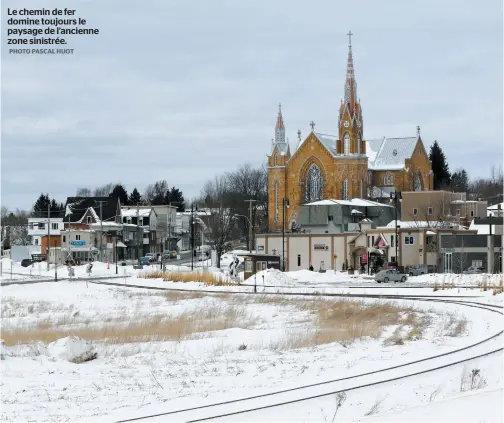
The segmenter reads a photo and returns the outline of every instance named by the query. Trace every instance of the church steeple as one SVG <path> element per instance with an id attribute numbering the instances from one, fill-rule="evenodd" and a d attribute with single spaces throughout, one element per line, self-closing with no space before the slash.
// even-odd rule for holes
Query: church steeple
<path id="1" fill-rule="evenodd" d="M 281 108 L 281 104 L 279 104 L 279 108 L 276 125 L 275 130 L 275 143 L 285 143 L 285 130 L 282 113 Z"/>
<path id="2" fill-rule="evenodd" d="M 363 154 L 364 152 L 362 139 L 363 127 L 362 111 L 360 101 L 357 96 L 357 85 L 353 60 L 353 55 L 351 41 L 351 37 L 353 34 L 350 30 L 348 34 L 349 39 L 347 65 L 344 92 L 344 96 L 341 102 L 339 114 L 339 138 L 340 142 L 337 146 L 337 152 L 344 155 L 355 154 Z"/>

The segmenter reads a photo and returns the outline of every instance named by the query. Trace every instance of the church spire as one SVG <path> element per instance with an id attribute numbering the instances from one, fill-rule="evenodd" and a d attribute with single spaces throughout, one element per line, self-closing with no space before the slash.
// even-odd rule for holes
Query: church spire
<path id="1" fill-rule="evenodd" d="M 281 104 L 279 104 L 279 108 L 276 125 L 275 130 L 275 143 L 285 143 L 285 130 L 282 113 L 281 106 Z"/>
<path id="2" fill-rule="evenodd" d="M 348 34 L 349 40 L 349 46 L 347 64 L 347 68 L 345 86 L 345 90 L 344 103 L 348 105 L 349 109 L 353 111 L 357 102 L 357 86 L 355 78 L 351 40 L 351 36 L 354 35 L 350 30 Z"/>

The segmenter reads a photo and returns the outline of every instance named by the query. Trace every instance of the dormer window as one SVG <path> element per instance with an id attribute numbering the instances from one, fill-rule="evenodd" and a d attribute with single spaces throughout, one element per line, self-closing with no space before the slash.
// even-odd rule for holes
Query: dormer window
<path id="1" fill-rule="evenodd" d="M 92 217 L 91 216 L 87 216 L 87 224 L 91 224 L 92 222 Z"/>

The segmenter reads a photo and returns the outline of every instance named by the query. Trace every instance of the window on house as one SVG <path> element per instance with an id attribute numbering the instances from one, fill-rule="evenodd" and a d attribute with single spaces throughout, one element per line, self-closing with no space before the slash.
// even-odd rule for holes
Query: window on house
<path id="1" fill-rule="evenodd" d="M 408 245 L 409 245 L 409 238 L 407 235 L 405 238 L 405 244 Z"/>
<path id="2" fill-rule="evenodd" d="M 77 240 L 81 240 L 81 235 L 79 234 L 77 234 L 75 238 Z"/>
<path id="3" fill-rule="evenodd" d="M 92 217 L 91 216 L 87 216 L 87 223 L 90 224 L 92 223 Z"/>
<path id="4" fill-rule="evenodd" d="M 132 218 L 131 217 L 127 217 L 126 220 L 127 223 L 130 224 L 132 223 Z"/>
<path id="5" fill-rule="evenodd" d="M 428 207 L 428 215 L 431 216 L 433 215 L 433 209 L 432 207 Z"/>
<path id="6" fill-rule="evenodd" d="M 59 229 L 58 228 L 58 223 L 51 223 L 51 228 L 55 230 Z"/>
<path id="7" fill-rule="evenodd" d="M 388 172 L 384 175 L 383 180 L 383 184 L 386 186 L 390 186 L 394 185 L 394 176 L 392 173 Z"/>
<path id="8" fill-rule="evenodd" d="M 460 216 L 460 209 L 456 209 L 456 216 Z"/>
<path id="9" fill-rule="evenodd" d="M 36 238 L 34 240 L 34 245 L 39 245 L 39 240 L 40 239 Z"/>
<path id="10" fill-rule="evenodd" d="M 470 212 L 470 216 L 473 217 L 474 217 L 474 210 L 471 210 Z"/>
<path id="11" fill-rule="evenodd" d="M 40 230 L 44 230 L 45 228 L 45 223 L 38 223 L 38 229 Z"/>
<path id="12" fill-rule="evenodd" d="M 370 236 L 367 236 L 367 247 L 370 247 Z"/>
<path id="13" fill-rule="evenodd" d="M 67 236 L 63 235 L 62 240 L 65 244 L 66 241 L 66 237 Z"/>
<path id="14" fill-rule="evenodd" d="M 418 209 L 417 208 L 413 208 L 413 216 L 417 216 L 418 212 Z"/>
<path id="15" fill-rule="evenodd" d="M 391 245 L 390 243 L 391 247 L 395 247 L 394 242 L 394 235 L 391 235 Z"/>
<path id="16" fill-rule="evenodd" d="M 143 226 L 143 217 L 139 217 L 139 224 L 138 222 L 139 226 Z"/>
<path id="17" fill-rule="evenodd" d="M 297 262 L 298 262 L 298 266 L 301 266 L 301 256 L 299 253 L 297 259 L 298 259 Z"/>
<path id="18" fill-rule="evenodd" d="M 372 246 L 376 245 L 375 244 L 375 238 L 373 235 L 371 238 L 372 242 Z"/>

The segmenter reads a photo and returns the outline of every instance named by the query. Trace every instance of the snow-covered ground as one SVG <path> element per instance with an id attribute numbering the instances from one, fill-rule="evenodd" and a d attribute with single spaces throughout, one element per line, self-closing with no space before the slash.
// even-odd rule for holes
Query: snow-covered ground
<path id="1" fill-rule="evenodd" d="M 116 328 L 135 322 L 144 324 L 144 333 L 163 316 L 171 319 L 203 313 L 205 320 L 223 315 L 229 318 L 203 329 L 201 333 L 155 342 L 142 342 L 122 338 L 115 343 L 92 342 L 98 359 L 80 364 L 69 362 L 61 350 L 61 345 L 36 343 L 2 347 L 2 421 L 75 421 L 86 418 L 96 421 L 114 421 L 125 416 L 141 415 L 193 404 L 203 398 L 210 402 L 242 397 L 375 370 L 445 352 L 481 339 L 498 331 L 502 322 L 494 313 L 447 304 L 413 304 L 430 316 L 431 320 L 420 340 L 407 340 L 401 345 L 387 343 L 398 327 L 389 327 L 378 339 L 364 338 L 351 343 L 334 343 L 295 349 L 314 328 L 311 312 L 294 306 L 295 299 L 271 300 L 262 296 L 223 297 L 201 293 L 162 293 L 127 287 L 114 287 L 76 281 L 27 285 L 11 285 L 2 288 L 2 335 L 6 340 L 9 331 L 22 328 L 44 330 L 54 323 L 60 329 L 72 329 L 83 336 L 115 323 Z M 460 371 L 452 371 L 449 378 L 432 375 L 427 383 L 411 380 L 407 386 L 409 394 L 405 397 L 402 385 L 394 384 L 386 389 L 392 394 L 379 407 L 380 412 L 425 403 L 431 394 L 441 386 L 438 399 L 459 393 Z M 351 420 L 362 418 L 385 391 L 377 386 L 364 396 L 353 392 L 339 412 L 338 419 Z M 499 388 L 501 372 L 481 361 L 478 365 L 490 388 Z M 333 418 L 328 408 L 334 407 L 333 399 L 321 407 L 314 405 L 308 420 L 322 421 Z M 457 336 L 447 336 L 449 313 L 468 322 L 466 329 Z M 293 420 L 299 411 L 295 406 L 293 411 L 252 416 L 252 420 Z M 174 283 L 132 277 L 127 283 L 159 284 L 165 287 L 190 286 L 204 288 L 198 283 Z M 399 301 L 399 305 L 412 305 L 411 301 Z"/>

